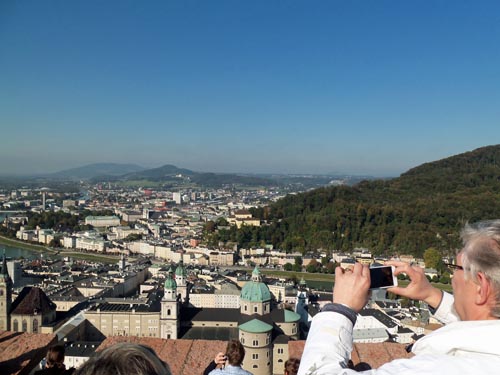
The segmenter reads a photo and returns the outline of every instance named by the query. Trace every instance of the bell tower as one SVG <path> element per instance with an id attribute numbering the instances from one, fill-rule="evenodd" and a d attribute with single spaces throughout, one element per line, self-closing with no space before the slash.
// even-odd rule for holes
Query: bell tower
<path id="1" fill-rule="evenodd" d="M 0 270 L 0 330 L 10 330 L 10 313 L 12 302 L 12 290 L 13 284 L 8 272 L 6 260 L 4 251 L 2 263 Z"/>
<path id="2" fill-rule="evenodd" d="M 178 337 L 180 325 L 179 316 L 179 303 L 177 293 L 177 285 L 175 280 L 170 272 L 164 286 L 164 296 L 161 302 L 160 333 L 160 337 L 164 339 L 177 339 Z"/>

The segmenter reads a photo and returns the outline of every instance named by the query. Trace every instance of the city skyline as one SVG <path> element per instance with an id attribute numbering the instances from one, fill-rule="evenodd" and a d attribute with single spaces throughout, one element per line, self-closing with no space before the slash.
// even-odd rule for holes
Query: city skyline
<path id="1" fill-rule="evenodd" d="M 0 116 L 1 131 L 0 174 L 23 175 L 54 172 L 100 162 L 133 163 L 148 168 L 171 164 L 196 171 L 248 173 L 351 174 L 394 177 L 415 166 L 497 143 L 500 114 L 500 17 L 500 4 L 494 1 L 417 3 L 389 1 L 367 2 L 244 2 L 124 1 L 20 2 L 7 0 L 0 4 Z"/>

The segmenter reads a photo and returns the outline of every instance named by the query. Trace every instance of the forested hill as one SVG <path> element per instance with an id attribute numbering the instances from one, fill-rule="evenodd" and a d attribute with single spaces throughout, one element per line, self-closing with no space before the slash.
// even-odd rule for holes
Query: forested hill
<path id="1" fill-rule="evenodd" d="M 486 147 L 413 168 L 399 177 L 391 180 L 364 181 L 352 187 L 344 186 L 318 189 L 306 193 L 288 196 L 268 207 L 253 210 L 254 215 L 269 221 L 270 225 L 259 228 L 244 228 L 236 234 L 222 233 L 221 240 L 236 236 L 241 246 L 254 245 L 271 242 L 276 247 L 306 251 L 320 248 L 348 250 L 358 246 L 366 247 L 379 254 L 410 253 L 421 255 L 426 248 L 435 247 L 444 251 L 450 251 L 460 246 L 459 231 L 464 222 L 500 218 L 500 145 Z"/>

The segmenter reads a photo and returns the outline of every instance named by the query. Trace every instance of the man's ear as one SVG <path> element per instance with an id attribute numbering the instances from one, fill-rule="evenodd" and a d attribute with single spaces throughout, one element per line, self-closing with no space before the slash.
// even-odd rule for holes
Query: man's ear
<path id="1" fill-rule="evenodd" d="M 492 290 L 490 282 L 487 278 L 482 272 L 478 272 L 476 276 L 477 283 L 476 292 L 477 290 L 476 297 L 476 301 L 475 301 L 477 305 L 483 305 L 489 302 Z"/>

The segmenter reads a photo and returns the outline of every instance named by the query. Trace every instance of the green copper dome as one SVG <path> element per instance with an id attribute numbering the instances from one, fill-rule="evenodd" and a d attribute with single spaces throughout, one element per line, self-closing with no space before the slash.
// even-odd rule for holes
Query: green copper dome
<path id="1" fill-rule="evenodd" d="M 265 333 L 270 331 L 274 328 L 272 326 L 262 321 L 257 319 L 253 319 L 253 320 L 247 322 L 239 326 L 238 328 L 243 331 L 250 333 Z"/>
<path id="2" fill-rule="evenodd" d="M 262 302 L 271 300 L 271 294 L 266 284 L 262 282 L 262 281 L 258 267 L 256 267 L 252 273 L 252 280 L 248 282 L 243 286 L 240 297 L 244 300 L 252 302 Z"/>
<path id="3" fill-rule="evenodd" d="M 175 274 L 178 276 L 184 276 L 185 278 L 186 274 L 187 276 L 185 268 L 183 266 L 183 262 L 181 261 L 177 267 L 175 271 Z"/>
<path id="4" fill-rule="evenodd" d="M 175 279 L 174 279 L 170 277 L 169 276 L 165 282 L 164 286 L 165 290 L 173 290 L 177 288 L 177 285 Z"/>

